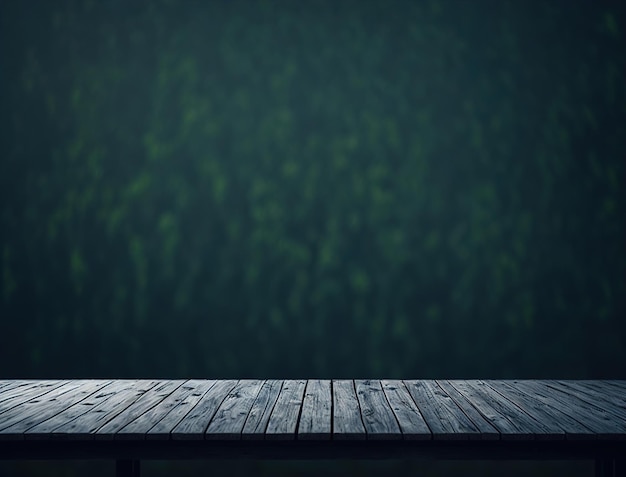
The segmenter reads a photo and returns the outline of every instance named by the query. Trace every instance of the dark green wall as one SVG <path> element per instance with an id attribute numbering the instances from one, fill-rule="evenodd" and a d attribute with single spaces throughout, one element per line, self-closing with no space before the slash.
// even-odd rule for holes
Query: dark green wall
<path id="1" fill-rule="evenodd" d="M 626 148 L 626 21 L 620 1 L 366 1 L 0 1 L 0 327 L 0 377 L 316 377 L 626 377 Z"/>

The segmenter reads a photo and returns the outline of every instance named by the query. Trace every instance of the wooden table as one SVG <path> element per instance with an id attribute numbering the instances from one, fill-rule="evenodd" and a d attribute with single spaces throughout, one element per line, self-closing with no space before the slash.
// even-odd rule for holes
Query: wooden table
<path id="1" fill-rule="evenodd" d="M 138 476 L 140 459 L 249 458 L 257 459 L 410 458 L 471 459 L 595 459 L 597 476 L 626 476 L 626 381 L 436 380 L 191 380 L 0 380 L 0 459 L 116 459 L 117 476 Z"/>

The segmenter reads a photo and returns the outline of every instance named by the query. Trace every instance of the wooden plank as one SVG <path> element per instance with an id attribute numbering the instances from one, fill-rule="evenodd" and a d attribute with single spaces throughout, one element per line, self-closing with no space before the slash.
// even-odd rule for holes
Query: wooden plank
<path id="1" fill-rule="evenodd" d="M 92 392 L 87 394 L 84 398 L 67 407 L 60 412 L 37 424 L 28 429 L 24 433 L 25 439 L 30 439 L 45 440 L 57 437 L 54 432 L 55 429 L 79 417 L 86 413 L 92 408 L 97 406 L 114 395 L 119 385 L 118 381 L 109 382 L 103 386 L 99 386 L 98 381 L 94 381 L 90 384 Z M 62 398 L 61 401 L 66 401 Z"/>
<path id="2" fill-rule="evenodd" d="M 623 409 L 626 408 L 626 391 L 612 385 L 607 382 L 598 381 L 600 382 L 588 383 L 579 383 L 593 388 L 599 392 L 604 393 L 609 400 Z"/>
<path id="3" fill-rule="evenodd" d="M 468 384 L 485 397 L 492 397 L 490 404 L 502 414 L 516 420 L 521 426 L 533 431 L 533 435 L 534 439 L 543 440 L 565 440 L 565 431 L 554 420 L 548 421 L 541 419 L 537 419 L 525 411 L 525 409 L 500 394 L 487 384 L 490 381 L 472 380 Z"/>
<path id="4" fill-rule="evenodd" d="M 34 380 L 8 380 L 2 381 L 2 385 L 0 388 L 0 402 L 4 401 L 3 394 L 4 393 L 15 388 L 28 386 L 34 384 Z"/>
<path id="5" fill-rule="evenodd" d="M 52 416 L 61 411 L 58 407 L 65 403 L 68 407 L 76 401 L 86 397 L 85 391 L 91 388 L 92 380 L 73 381 L 65 381 L 62 385 L 9 409 L 0 415 L 0 439 L 23 439 L 23 432 L 27 429 Z"/>
<path id="6" fill-rule="evenodd" d="M 42 390 L 41 394 L 34 397 L 25 402 L 18 402 L 0 414 L 0 430 L 5 429 L 18 422 L 34 416 L 42 417 L 42 409 L 49 401 L 53 401 L 60 396 L 76 389 L 82 385 L 89 384 L 88 380 L 82 381 L 65 381 L 62 385 L 51 390 Z"/>
<path id="7" fill-rule="evenodd" d="M 264 439 L 265 431 L 276 402 L 283 384 L 283 380 L 266 380 L 263 384 L 248 414 L 242 433 L 242 439 L 247 440 L 260 440 Z"/>
<path id="8" fill-rule="evenodd" d="M 545 424 L 549 427 L 562 430 L 565 434 L 566 439 L 570 440 L 583 439 L 595 439 L 596 435 L 593 431 L 583 425 L 560 410 L 547 406 L 539 400 L 522 392 L 508 381 L 486 381 L 485 383 L 508 400 L 519 407 L 536 420 Z"/>
<path id="9" fill-rule="evenodd" d="M 120 429 L 115 435 L 115 439 L 133 440 L 140 439 L 145 439 L 149 430 L 153 427 L 171 411 L 189 396 L 194 390 L 194 386 L 185 381 L 184 383 L 163 399 L 154 406 L 147 410 Z"/>
<path id="10" fill-rule="evenodd" d="M 24 389 L 31 386 L 34 386 L 40 383 L 40 381 L 36 381 L 31 379 L 28 380 L 2 381 L 2 385 L 0 388 L 0 402 L 4 401 L 4 397 L 3 394 L 11 390 L 16 388 L 20 388 L 20 387 Z"/>
<path id="11" fill-rule="evenodd" d="M 0 439 L 24 439 L 26 431 L 50 419 L 91 395 L 111 383 L 111 381 L 95 380 L 83 380 L 81 381 L 67 381 L 60 387 L 40 397 L 27 402 L 20 406 L 0 416 Z"/>
<path id="12" fill-rule="evenodd" d="M 411 396 L 404 383 L 400 380 L 383 380 L 381 383 L 384 394 L 397 420 L 401 430 L 403 439 L 408 440 L 428 440 L 432 439 L 432 434 L 425 420 Z"/>
<path id="13" fill-rule="evenodd" d="M 20 386 L 11 387 L 11 388 L 0 394 L 0 410 L 5 410 L 10 408 L 14 405 L 27 401 L 31 398 L 40 395 L 41 390 L 49 390 L 53 388 L 58 387 L 63 384 L 63 381 L 53 380 L 47 380 L 45 381 L 37 381 L 26 383 Z"/>
<path id="14" fill-rule="evenodd" d="M 270 440 L 294 440 L 296 436 L 296 432 L 306 384 L 306 380 L 285 380 L 269 420 L 265 435 L 265 439 Z"/>
<path id="15" fill-rule="evenodd" d="M 458 440 L 477 439 L 481 438 L 480 432 L 472 422 L 462 411 L 451 397 L 446 394 L 443 389 L 439 387 L 435 381 L 429 380 L 418 380 L 408 381 L 404 382 L 410 394 L 429 427 L 435 440 Z"/>
<path id="16" fill-rule="evenodd" d="M 626 420 L 626 393 L 616 393 L 610 389 L 598 382 L 588 384 L 584 384 L 573 381 L 549 381 L 548 386 L 551 383 L 557 384 L 567 389 L 571 389 L 576 395 L 580 394 L 580 399 L 585 402 L 594 404 L 613 414 L 622 420 Z"/>
<path id="17" fill-rule="evenodd" d="M 218 382 L 214 380 L 191 380 L 185 383 L 194 389 L 181 401 L 162 419 L 151 428 L 146 435 L 146 439 L 151 440 L 167 440 L 171 438 L 171 432 L 186 415 L 190 413 L 207 392 Z"/>
<path id="18" fill-rule="evenodd" d="M 183 384 L 185 380 L 168 380 L 166 381 L 159 381 L 157 385 L 145 393 L 120 413 L 96 430 L 94 436 L 96 440 L 114 440 L 118 431 L 141 415 L 155 406 L 166 398 Z"/>
<path id="19" fill-rule="evenodd" d="M 66 422 L 55 428 L 52 432 L 53 436 L 65 435 L 80 440 L 89 440 L 95 438 L 95 432 L 105 424 L 110 421 L 122 412 L 148 391 L 158 384 L 158 381 L 142 380 L 120 380 L 113 383 L 104 390 L 108 395 L 106 398 L 95 404 L 85 413 L 72 420 Z"/>
<path id="20" fill-rule="evenodd" d="M 300 440 L 330 440 L 332 433 L 332 401 L 331 380 L 308 380 L 305 391 L 297 438 Z"/>
<path id="21" fill-rule="evenodd" d="M 362 420 L 365 427 L 368 440 L 402 440 L 402 434 L 399 425 L 393 412 L 386 398 L 379 380 L 355 380 L 355 387 L 361 411 Z"/>
<path id="22" fill-rule="evenodd" d="M 237 385 L 237 380 L 220 380 L 215 383 L 204 395 L 201 399 L 187 415 L 172 429 L 171 434 L 172 439 L 177 440 L 204 440 L 205 436 L 205 431 L 217 410 L 230 391 Z"/>
<path id="23" fill-rule="evenodd" d="M 473 405 L 501 434 L 502 440 L 531 440 L 538 438 L 549 440 L 565 439 L 563 430 L 557 431 L 545 426 L 528 415 L 521 409 L 502 397 L 482 382 L 477 380 L 467 380 L 465 381 L 449 381 L 453 386 L 470 401 Z"/>
<path id="24" fill-rule="evenodd" d="M 240 440 L 245 423 L 249 412 L 263 384 L 263 380 L 241 380 L 227 395 L 211 420 L 205 434 L 205 439 L 210 440 Z"/>
<path id="25" fill-rule="evenodd" d="M 622 392 L 626 392 L 626 380 L 601 380 L 602 383 L 616 388 Z M 585 382 L 591 382 L 589 383 L 598 382 L 596 381 L 586 380 Z"/>
<path id="26" fill-rule="evenodd" d="M 618 398 L 622 400 L 626 400 L 626 389 L 618 387 L 613 385 L 611 381 L 591 381 L 587 380 L 583 381 L 576 381 L 575 382 L 585 386 L 592 387 L 597 390 L 610 395 Z"/>
<path id="27" fill-rule="evenodd" d="M 548 387 L 545 382 L 541 381 L 521 380 L 513 380 L 512 384 L 517 389 L 539 400 L 554 409 L 558 409 L 596 433 L 598 439 L 607 439 L 624 438 L 626 430 L 626 425 L 621 424 L 610 416 L 590 413 L 584 403 L 578 402 L 567 395 L 562 393 L 558 393 Z"/>
<path id="28" fill-rule="evenodd" d="M 472 434 L 470 438 L 478 438 L 481 440 L 499 440 L 501 436 L 497 429 L 491 425 L 465 397 L 446 381 L 441 380 L 437 380 L 436 383 L 455 403 L 477 428 L 479 432 L 479 436 Z"/>
<path id="29" fill-rule="evenodd" d="M 546 381 L 546 385 L 553 389 L 568 395 L 583 402 L 587 406 L 589 411 L 594 413 L 607 414 L 611 415 L 621 420 L 626 421 L 626 410 L 621 407 L 621 402 L 618 406 L 610 402 L 605 395 L 591 390 L 580 389 L 580 386 L 570 382 Z"/>
<path id="30" fill-rule="evenodd" d="M 5 413 L 27 402 L 38 398 L 60 387 L 64 384 L 64 381 L 45 381 L 31 387 L 30 386 L 22 392 L 18 392 L 11 397 L 7 397 L 3 402 L 0 402 L 0 414 Z M 19 387 L 17 388 L 13 388 L 13 390 L 23 389 L 23 387 Z"/>
<path id="31" fill-rule="evenodd" d="M 356 393 L 355 385 L 353 380 L 333 380 L 333 440 L 364 440 L 367 438 L 366 429 L 363 422 L 358 399 Z"/>

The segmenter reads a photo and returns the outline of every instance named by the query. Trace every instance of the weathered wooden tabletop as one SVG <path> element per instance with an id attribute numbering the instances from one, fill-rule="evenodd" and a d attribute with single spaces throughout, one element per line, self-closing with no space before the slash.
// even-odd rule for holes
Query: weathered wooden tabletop
<path id="1" fill-rule="evenodd" d="M 193 380 L 94 380 L 0 381 L 0 440 L 321 440 L 622 440 L 626 439 L 626 381 L 552 381 L 452 380 Z"/>
<path id="2" fill-rule="evenodd" d="M 115 459 L 117 477 L 139 477 L 141 459 L 251 458 L 256 459 L 412 458 L 475 459 L 594 459 L 597 477 L 626 477 L 626 381 L 479 380 L 190 380 L 102 380 L 0 381 L 0 459 Z"/>

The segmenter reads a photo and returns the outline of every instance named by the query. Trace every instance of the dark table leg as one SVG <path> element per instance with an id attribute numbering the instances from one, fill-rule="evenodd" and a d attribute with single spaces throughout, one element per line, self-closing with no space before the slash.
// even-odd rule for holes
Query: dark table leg
<path id="1" fill-rule="evenodd" d="M 619 458 L 618 459 L 612 458 L 598 458 L 596 460 L 595 473 L 596 477 L 626 477 L 626 460 Z"/>
<path id="2" fill-rule="evenodd" d="M 116 477 L 140 477 L 140 460 L 116 460 Z"/>

